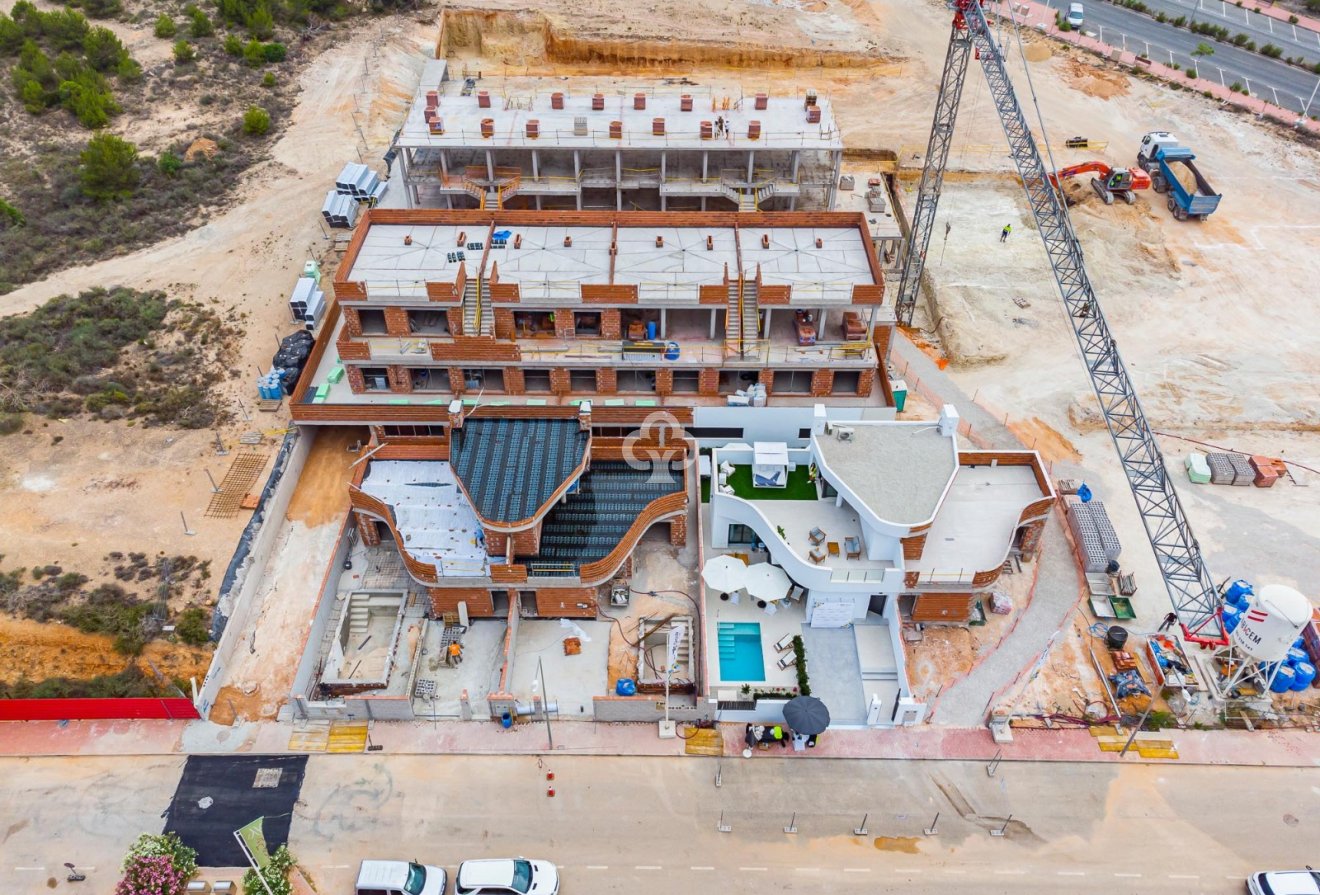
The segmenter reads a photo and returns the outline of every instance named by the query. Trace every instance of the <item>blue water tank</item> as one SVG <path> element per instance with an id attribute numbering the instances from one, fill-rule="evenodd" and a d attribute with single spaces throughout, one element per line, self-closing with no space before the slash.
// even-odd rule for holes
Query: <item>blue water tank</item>
<path id="1" fill-rule="evenodd" d="M 634 679 L 622 678 L 616 682 L 616 695 L 624 697 L 633 696 L 636 694 L 636 685 Z"/>
<path id="2" fill-rule="evenodd" d="M 1271 692 L 1278 693 L 1283 693 L 1292 689 L 1296 679 L 1295 670 L 1290 666 L 1283 664 L 1277 668 L 1273 682 L 1270 687 Z"/>
<path id="3" fill-rule="evenodd" d="M 1224 629 L 1226 633 L 1231 633 L 1238 625 L 1241 619 L 1241 610 L 1235 605 L 1226 603 L 1223 607 L 1222 613 Z"/>
<path id="4" fill-rule="evenodd" d="M 1294 642 L 1292 646 L 1297 649 L 1305 649 L 1305 641 L 1304 637 L 1298 637 Z"/>
<path id="5" fill-rule="evenodd" d="M 680 347 L 678 342 L 674 341 L 667 341 L 663 356 L 665 360 L 673 361 L 678 359 L 680 355 Z"/>
<path id="6" fill-rule="evenodd" d="M 1302 662 L 1307 662 L 1309 658 L 1308 654 L 1302 649 L 1294 647 L 1289 649 L 1286 658 L 1287 664 L 1294 666 Z"/>
<path id="7" fill-rule="evenodd" d="M 1293 668 L 1294 678 L 1291 689 L 1295 691 L 1300 691 L 1310 687 L 1317 675 L 1317 670 L 1315 666 L 1309 662 L 1300 662 Z"/>
<path id="8" fill-rule="evenodd" d="M 1225 592 L 1225 601 L 1239 607 L 1242 604 L 1244 596 L 1249 595 L 1253 593 L 1253 588 L 1250 583 L 1242 579 L 1238 579 L 1231 582 Z"/>
<path id="9" fill-rule="evenodd" d="M 646 332 L 648 340 L 655 340 L 658 332 L 657 324 L 651 320 L 646 323 Z"/>

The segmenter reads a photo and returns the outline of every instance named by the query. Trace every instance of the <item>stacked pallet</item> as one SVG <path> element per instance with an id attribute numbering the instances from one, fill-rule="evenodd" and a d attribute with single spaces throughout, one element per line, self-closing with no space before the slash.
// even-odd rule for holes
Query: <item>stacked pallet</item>
<path id="1" fill-rule="evenodd" d="M 1235 452 L 1207 453 L 1206 459 L 1211 471 L 1211 483 L 1228 485 L 1245 486 L 1252 485 L 1257 474 L 1245 454 Z"/>
<path id="2" fill-rule="evenodd" d="M 1102 501 L 1096 500 L 1085 502 L 1074 496 L 1069 496 L 1064 499 L 1067 518 L 1084 572 L 1093 573 L 1106 571 L 1111 563 L 1117 561 L 1121 551 L 1121 545 Z"/>

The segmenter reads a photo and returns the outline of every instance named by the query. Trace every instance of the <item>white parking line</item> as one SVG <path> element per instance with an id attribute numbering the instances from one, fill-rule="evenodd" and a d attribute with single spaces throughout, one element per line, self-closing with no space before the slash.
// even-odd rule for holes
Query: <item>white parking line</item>
<path id="1" fill-rule="evenodd" d="M 586 870 L 601 871 L 608 870 L 608 865 L 586 865 Z"/>
<path id="2" fill-rule="evenodd" d="M 1191 880 L 1196 880 L 1200 879 L 1200 875 L 1172 874 L 1168 874 L 1168 879 Z"/>
<path id="3" fill-rule="evenodd" d="M 848 873 L 867 873 L 871 872 L 871 868 L 844 868 L 843 872 Z"/>
<path id="4" fill-rule="evenodd" d="M 1015 869 L 998 869 L 992 872 L 998 875 L 1025 875 L 1028 871 Z"/>
<path id="5" fill-rule="evenodd" d="M 1082 871 L 1057 871 L 1057 875 L 1062 876 L 1072 876 L 1081 877 L 1086 875 L 1086 873 Z"/>
<path id="6" fill-rule="evenodd" d="M 1118 878 L 1141 878 L 1143 874 L 1137 873 L 1115 872 L 1113 875 Z"/>
<path id="7" fill-rule="evenodd" d="M 820 868 L 814 867 L 799 867 L 794 869 L 799 872 L 819 872 Z"/>
<path id="8" fill-rule="evenodd" d="M 740 872 L 765 872 L 769 869 L 763 866 L 757 867 L 753 867 L 743 866 L 738 868 Z"/>
<path id="9" fill-rule="evenodd" d="M 690 867 L 690 870 L 695 871 L 713 871 L 716 869 L 712 866 L 699 866 L 695 865 Z"/>
<path id="10" fill-rule="evenodd" d="M 47 869 L 43 866 L 39 867 L 14 866 L 15 871 L 44 871 Z"/>
<path id="11" fill-rule="evenodd" d="M 659 865 L 636 865 L 635 868 L 637 870 L 654 871 L 658 871 L 663 868 Z"/>

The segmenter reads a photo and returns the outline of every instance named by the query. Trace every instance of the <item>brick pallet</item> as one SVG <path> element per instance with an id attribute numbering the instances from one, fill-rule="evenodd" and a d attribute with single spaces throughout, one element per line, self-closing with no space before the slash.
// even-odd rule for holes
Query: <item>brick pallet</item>
<path id="1" fill-rule="evenodd" d="M 1236 474 L 1235 469 L 1228 453 L 1210 453 L 1205 456 L 1211 472 L 1211 483 L 1216 484 L 1233 485 Z"/>

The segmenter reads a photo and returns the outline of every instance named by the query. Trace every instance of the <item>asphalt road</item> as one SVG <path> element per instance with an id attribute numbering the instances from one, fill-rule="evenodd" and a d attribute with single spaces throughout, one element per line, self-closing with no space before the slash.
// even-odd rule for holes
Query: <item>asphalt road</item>
<path id="1" fill-rule="evenodd" d="M 1283 49 L 1285 56 L 1302 56 L 1313 63 L 1320 60 L 1320 34 L 1237 6 L 1234 2 L 1219 0 L 1144 0 L 1151 14 L 1162 11 L 1170 17 L 1185 16 L 1229 28 L 1232 34 L 1245 33 L 1260 46 L 1271 43 Z"/>
<path id="2" fill-rule="evenodd" d="M 1166 64 L 1175 62 L 1185 68 L 1194 65 L 1203 78 L 1220 81 L 1225 87 L 1239 81 L 1254 95 L 1293 111 L 1302 111 L 1320 82 L 1320 75 L 1250 51 L 1194 34 L 1186 28 L 1176 28 L 1151 17 L 1102 0 L 1089 0 L 1085 5 L 1085 23 L 1082 30 L 1113 46 L 1146 55 L 1153 60 Z M 1195 57 L 1191 54 L 1203 42 L 1215 50 L 1211 56 Z M 1320 110 L 1320 92 L 1309 108 L 1312 115 Z M 1156 0 L 1156 5 L 1180 6 L 1179 0 Z M 1285 55 L 1297 55 L 1286 48 Z M 1235 5 L 1229 7 L 1235 12 L 1240 12 Z M 1207 21 L 1219 21 L 1210 16 Z M 1315 56 L 1320 61 L 1320 50 Z"/>
<path id="3" fill-rule="evenodd" d="M 561 865 L 564 894 L 621 892 L 643 895 L 706 889 L 724 891 L 959 892 L 1240 893 L 1247 871 L 1316 862 L 1320 839 L 1320 770 L 1004 763 L 993 778 L 980 763 L 724 759 L 721 787 L 714 787 L 715 760 L 416 756 L 312 756 L 291 825 L 290 846 L 322 893 L 348 893 L 362 858 L 414 858 L 451 867 L 468 857 L 521 855 L 546 858 Z M 122 852 L 140 830 L 159 831 L 184 759 L 0 759 L 0 891 L 110 893 Z M 63 881 L 62 863 L 71 860 L 88 873 L 88 883 L 71 885 Z M 546 797 L 546 770 L 555 771 L 556 798 Z M 936 836 L 922 835 L 939 812 Z M 867 835 L 852 835 L 866 813 Z M 795 815 L 797 833 L 783 832 Z M 721 818 L 731 832 L 716 831 Z"/>

